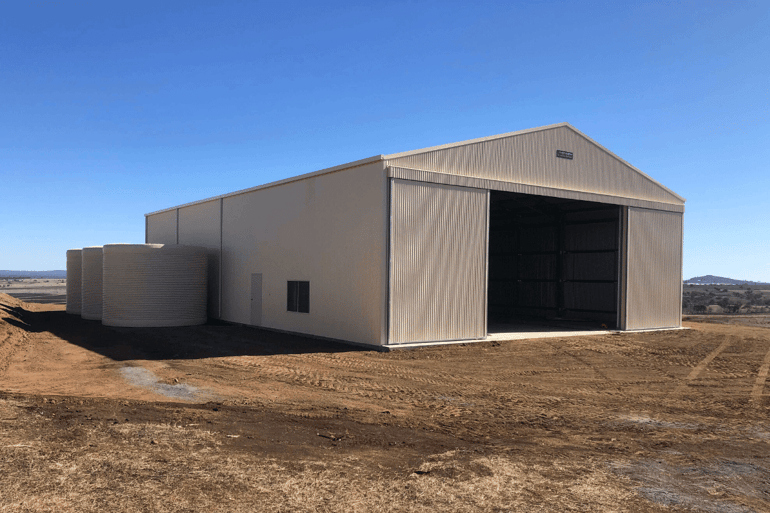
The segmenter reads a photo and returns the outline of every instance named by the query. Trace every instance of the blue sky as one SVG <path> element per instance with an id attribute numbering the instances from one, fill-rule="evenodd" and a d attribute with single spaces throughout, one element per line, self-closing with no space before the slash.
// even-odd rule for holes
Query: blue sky
<path id="1" fill-rule="evenodd" d="M 398 152 L 566 121 L 685 198 L 684 277 L 711 274 L 770 282 L 770 2 L 421 2 L 78 2 L 74 1 L 0 2 L 0 269 L 27 270 L 65 269 L 66 249 L 117 242 L 143 243 L 145 213 L 383 153 Z"/>

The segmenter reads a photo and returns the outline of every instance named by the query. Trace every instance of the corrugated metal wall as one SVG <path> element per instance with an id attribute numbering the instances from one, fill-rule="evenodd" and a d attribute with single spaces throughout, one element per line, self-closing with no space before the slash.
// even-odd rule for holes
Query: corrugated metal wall
<path id="1" fill-rule="evenodd" d="M 682 246 L 683 214 L 635 208 L 628 208 L 627 269 L 627 282 L 626 329 L 681 327 Z"/>
<path id="2" fill-rule="evenodd" d="M 570 127 L 560 126 L 542 130 L 428 151 L 408 152 L 404 155 L 399 154 L 387 156 L 387 165 L 450 174 L 564 190 L 578 191 L 682 205 L 682 200 Z M 570 160 L 556 157 L 556 149 L 572 152 L 574 157 Z"/>
<path id="3" fill-rule="evenodd" d="M 219 318 L 219 300 L 221 237 L 220 200 L 213 200 L 208 202 L 191 205 L 179 209 L 179 232 L 178 236 L 179 244 L 203 247 L 207 249 L 208 269 L 208 316 L 214 318 Z M 158 243 L 152 239 L 151 243 Z"/>
<path id="4" fill-rule="evenodd" d="M 369 164 L 223 198 L 222 320 L 248 324 L 252 322 L 252 275 L 262 274 L 261 326 L 271 328 L 355 342 L 380 345 L 386 343 L 387 287 L 387 179 L 380 161 Z M 310 313 L 287 311 L 287 281 L 310 281 Z"/>
<path id="5" fill-rule="evenodd" d="M 488 191 L 392 179 L 391 198 L 390 291 L 389 344 L 482 338 L 486 336 L 486 275 L 488 210 Z"/>
<path id="6" fill-rule="evenodd" d="M 177 209 L 147 216 L 146 221 L 146 236 L 145 238 L 147 243 L 168 244 L 177 244 Z"/>

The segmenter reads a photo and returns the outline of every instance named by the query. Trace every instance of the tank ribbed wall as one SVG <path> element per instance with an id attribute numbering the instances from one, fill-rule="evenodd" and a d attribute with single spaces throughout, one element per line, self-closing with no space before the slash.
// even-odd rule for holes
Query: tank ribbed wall
<path id="1" fill-rule="evenodd" d="M 103 314 L 102 323 L 109 326 L 146 327 L 186 326 L 202 324 L 207 321 L 207 262 L 206 249 L 192 246 L 153 244 L 110 244 L 104 246 Z"/>
<path id="2" fill-rule="evenodd" d="M 80 315 L 82 302 L 81 281 L 82 259 L 82 249 L 73 249 L 66 252 L 67 261 L 66 262 L 66 311 L 67 313 Z"/>
<path id="3" fill-rule="evenodd" d="M 82 249 L 81 290 L 81 317 L 90 320 L 100 320 L 102 316 L 102 246 L 97 247 L 87 247 Z"/>

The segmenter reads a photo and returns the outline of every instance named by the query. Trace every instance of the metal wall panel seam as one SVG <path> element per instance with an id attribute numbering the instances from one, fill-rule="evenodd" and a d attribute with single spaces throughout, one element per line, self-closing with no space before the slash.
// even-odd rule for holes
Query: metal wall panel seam
<path id="1" fill-rule="evenodd" d="M 388 329 L 388 344 L 392 343 L 393 335 L 393 321 L 391 312 L 392 310 L 392 303 L 395 274 L 392 269 L 393 261 L 393 254 L 395 241 L 394 234 L 393 213 L 394 209 L 392 204 L 394 196 L 392 191 L 394 184 L 394 179 L 389 179 L 389 197 L 388 226 L 389 237 L 387 265 L 389 269 L 388 274 L 388 321 L 387 325 Z"/>
<path id="2" fill-rule="evenodd" d="M 396 166 L 388 166 L 390 177 L 406 180 L 481 189 L 495 190 L 543 196 L 573 199 L 610 204 L 623 205 L 654 210 L 663 210 L 675 212 L 684 212 L 684 206 L 647 200 L 564 189 L 560 189 L 514 182 L 508 182 L 460 175 L 456 175 Z"/>
<path id="3" fill-rule="evenodd" d="M 177 208 L 176 211 L 176 244 L 179 244 L 179 208 Z"/>
<path id="4" fill-rule="evenodd" d="M 386 247 L 386 256 L 385 260 L 386 266 L 385 306 L 384 325 L 384 340 L 382 340 L 383 345 L 390 344 L 391 333 L 390 326 L 391 320 L 392 274 L 391 270 L 393 237 L 392 234 L 393 225 L 392 220 L 392 192 L 393 180 L 388 177 L 386 171 L 385 175 L 386 185 L 385 189 L 386 199 L 386 222 L 385 227 Z"/>

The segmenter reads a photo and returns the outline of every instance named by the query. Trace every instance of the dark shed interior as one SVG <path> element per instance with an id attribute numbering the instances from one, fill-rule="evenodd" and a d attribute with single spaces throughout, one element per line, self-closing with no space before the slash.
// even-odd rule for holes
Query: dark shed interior
<path id="1" fill-rule="evenodd" d="M 488 320 L 491 332 L 495 325 L 550 322 L 559 325 L 590 328 L 616 328 L 618 302 L 620 206 L 615 205 L 497 191 L 490 191 L 490 205 L 488 287 Z"/>

